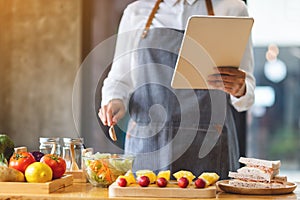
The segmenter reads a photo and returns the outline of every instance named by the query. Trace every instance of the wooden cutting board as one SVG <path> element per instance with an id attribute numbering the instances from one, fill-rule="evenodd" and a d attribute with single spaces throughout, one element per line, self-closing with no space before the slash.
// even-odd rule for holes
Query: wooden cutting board
<path id="1" fill-rule="evenodd" d="M 0 193 L 6 193 L 25 194 L 45 194 L 53 192 L 61 188 L 69 186 L 73 184 L 73 176 L 71 175 L 64 175 L 63 177 L 44 183 L 38 183 L 18 182 L 0 182 Z"/>
<path id="2" fill-rule="evenodd" d="M 216 196 L 216 186 L 211 186 L 207 188 L 198 189 L 193 186 L 195 185 L 191 185 L 186 188 L 180 188 L 177 184 L 176 182 L 171 182 L 166 186 L 168 187 L 161 188 L 154 184 L 152 184 L 147 187 L 142 187 L 137 184 L 132 184 L 126 187 L 122 187 L 118 186 L 116 182 L 109 186 L 109 197 L 153 197 L 170 198 L 174 197 L 181 198 L 215 198 Z"/>
<path id="3" fill-rule="evenodd" d="M 83 170 L 78 170 L 76 171 L 66 171 L 65 175 L 66 174 L 69 174 L 73 176 L 73 183 L 84 183 L 88 182 L 88 181 L 85 174 L 84 174 Z"/>

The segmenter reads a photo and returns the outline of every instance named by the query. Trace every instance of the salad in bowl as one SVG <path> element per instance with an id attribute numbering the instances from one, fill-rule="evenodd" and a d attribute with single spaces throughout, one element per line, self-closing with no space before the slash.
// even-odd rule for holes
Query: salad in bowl
<path id="1" fill-rule="evenodd" d="M 132 170 L 133 160 L 134 162 L 134 156 L 130 155 L 119 154 L 101 153 L 97 152 L 99 153 L 91 154 L 86 154 L 83 158 L 83 169 L 88 180 L 92 185 L 99 187 L 107 187 L 115 181 L 118 177 L 118 176 L 126 174 L 127 170 Z"/>

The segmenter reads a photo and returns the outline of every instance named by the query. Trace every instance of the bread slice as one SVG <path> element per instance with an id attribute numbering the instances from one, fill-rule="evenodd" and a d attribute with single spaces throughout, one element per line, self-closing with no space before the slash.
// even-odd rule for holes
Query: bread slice
<path id="1" fill-rule="evenodd" d="M 279 169 L 274 169 L 276 170 L 270 169 L 266 170 L 266 169 L 257 168 L 253 167 L 243 167 L 237 170 L 237 172 L 241 174 L 246 174 L 259 176 L 264 178 L 268 180 L 272 179 L 274 177 L 279 174 Z"/>
<path id="2" fill-rule="evenodd" d="M 278 175 L 274 177 L 271 181 L 273 184 L 273 182 L 276 183 L 281 183 L 285 185 L 287 182 L 287 176 L 280 176 Z"/>
<path id="3" fill-rule="evenodd" d="M 231 178 L 247 180 L 263 182 L 270 182 L 272 178 L 273 177 L 269 174 L 259 174 L 261 175 L 255 174 L 247 174 L 235 172 L 229 172 L 228 176 Z"/>
<path id="4" fill-rule="evenodd" d="M 267 189 L 280 188 L 284 188 L 285 186 L 284 184 L 278 183 L 266 183 L 258 182 L 246 181 L 235 179 L 229 181 L 229 185 L 236 187 L 248 188 L 263 189 Z"/>
<path id="5" fill-rule="evenodd" d="M 279 169 L 275 169 L 262 167 L 251 167 L 245 166 L 247 167 L 243 167 L 237 170 L 237 172 L 242 173 L 251 173 L 258 174 L 265 173 L 269 174 L 273 176 L 275 176 L 279 174 Z"/>
<path id="6" fill-rule="evenodd" d="M 246 165 L 247 166 L 251 166 L 255 167 L 259 166 L 275 169 L 279 169 L 281 165 L 281 162 L 279 160 L 275 161 L 265 160 L 261 159 L 251 158 L 240 157 L 239 162 Z"/>

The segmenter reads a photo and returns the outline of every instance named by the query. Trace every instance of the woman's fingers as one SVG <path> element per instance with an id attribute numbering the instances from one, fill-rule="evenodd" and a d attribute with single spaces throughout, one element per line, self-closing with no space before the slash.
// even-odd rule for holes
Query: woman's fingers
<path id="1" fill-rule="evenodd" d="M 243 96 L 245 93 L 245 83 L 246 73 L 242 71 L 235 67 L 219 67 L 214 69 L 217 72 L 208 76 L 207 80 L 210 86 L 214 89 L 219 89 L 231 94 L 232 95 L 238 97 Z"/>
<path id="2" fill-rule="evenodd" d="M 111 126 L 117 123 L 119 119 L 121 119 L 125 114 L 125 108 L 123 103 L 122 100 L 117 99 L 113 99 L 115 100 L 112 100 L 106 105 L 99 109 L 98 115 L 103 124 L 107 126 Z"/>
<path id="3" fill-rule="evenodd" d="M 108 104 L 106 112 L 107 125 L 109 126 L 112 126 L 113 125 L 112 121 L 114 120 L 112 120 L 113 114 L 113 105 L 112 101 Z"/>
<path id="4" fill-rule="evenodd" d="M 125 115 L 125 109 L 119 109 L 118 112 L 115 113 L 112 118 L 112 123 L 115 124 Z"/>
<path id="5" fill-rule="evenodd" d="M 100 119 L 104 125 L 109 125 L 107 123 L 107 119 L 106 114 L 107 106 L 104 106 L 100 108 L 98 114 L 98 115 Z"/>
<path id="6" fill-rule="evenodd" d="M 106 105 L 99 109 L 98 115 L 103 124 L 103 125 L 110 126 L 112 125 L 112 105 L 111 107 L 110 103 L 107 105 Z"/>

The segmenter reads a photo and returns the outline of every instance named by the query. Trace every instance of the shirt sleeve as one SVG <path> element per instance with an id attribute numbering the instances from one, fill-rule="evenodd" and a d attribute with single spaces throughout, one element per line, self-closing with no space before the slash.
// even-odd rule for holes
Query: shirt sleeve
<path id="1" fill-rule="evenodd" d="M 246 74 L 245 85 L 246 83 L 246 91 L 245 95 L 240 97 L 241 98 L 237 98 L 231 94 L 231 98 L 232 104 L 236 110 L 240 112 L 248 110 L 253 104 L 254 102 L 254 92 L 256 83 L 255 79 L 253 75 L 253 68 L 254 64 L 253 53 L 252 43 L 250 38 L 243 57 L 240 67 L 241 71 L 242 69 Z"/>
<path id="2" fill-rule="evenodd" d="M 237 98 L 231 95 L 231 100 L 232 104 L 236 110 L 240 112 L 245 111 L 250 109 L 254 102 L 254 92 L 256 84 L 255 78 L 253 74 L 254 70 L 254 63 L 253 48 L 252 39 L 250 35 L 250 38 L 245 50 L 240 66 L 240 69 L 244 71 L 246 74 L 246 81 L 245 79 L 246 87 L 246 91 L 245 95 L 239 98 Z M 238 16 L 249 16 L 247 8 L 243 2 L 242 1 L 239 5 L 239 9 L 235 9 L 239 11 Z"/>
<path id="3" fill-rule="evenodd" d="M 127 108 L 127 104 L 130 92 L 132 88 L 132 84 L 130 74 L 131 64 L 131 60 L 132 52 L 134 48 L 134 40 L 133 42 L 134 34 L 134 30 L 130 30 L 130 27 L 134 27 L 131 25 L 130 16 L 131 12 L 128 7 L 124 11 L 123 15 L 120 22 L 119 27 L 115 48 L 115 52 L 113 61 L 111 69 L 103 83 L 102 91 L 102 95 L 101 106 L 107 105 L 112 99 L 119 99 L 123 100 L 126 110 Z"/>

